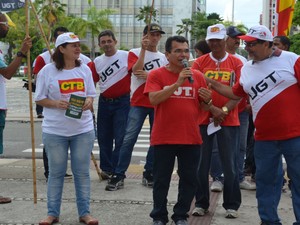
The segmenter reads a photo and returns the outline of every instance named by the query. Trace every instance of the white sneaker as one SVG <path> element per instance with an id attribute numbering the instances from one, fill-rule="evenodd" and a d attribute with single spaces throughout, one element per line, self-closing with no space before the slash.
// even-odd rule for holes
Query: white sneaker
<path id="1" fill-rule="evenodd" d="M 195 207 L 193 211 L 192 210 L 192 215 L 195 216 L 203 216 L 210 211 L 207 210 L 209 209 L 204 209 L 200 207 Z"/>
<path id="2" fill-rule="evenodd" d="M 228 218 L 233 219 L 238 217 L 238 213 L 237 210 L 229 209 L 227 210 L 226 211 L 225 218 Z"/>
<path id="3" fill-rule="evenodd" d="M 211 186 L 210 189 L 212 192 L 222 192 L 223 190 L 223 183 L 220 181 L 216 180 L 214 181 L 213 181 Z"/>
<path id="4" fill-rule="evenodd" d="M 256 190 L 256 185 L 257 184 L 253 183 L 248 182 L 250 181 L 244 180 L 238 185 L 240 185 L 240 189 L 249 190 Z"/>

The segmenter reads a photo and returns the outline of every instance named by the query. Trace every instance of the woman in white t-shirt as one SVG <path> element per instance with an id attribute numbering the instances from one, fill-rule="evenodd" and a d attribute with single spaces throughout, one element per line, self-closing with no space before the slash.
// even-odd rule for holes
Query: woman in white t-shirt
<path id="1" fill-rule="evenodd" d="M 94 142 L 95 135 L 91 110 L 93 103 L 93 98 L 96 97 L 96 92 L 93 82 L 91 71 L 85 64 L 81 64 L 78 60 L 80 52 L 80 43 L 78 37 L 72 33 L 65 33 L 58 36 L 55 45 L 56 49 L 53 55 L 53 63 L 47 64 L 38 74 L 37 88 L 35 94 L 35 101 L 44 107 L 44 119 L 42 124 L 43 134 L 43 141 L 49 160 L 49 174 L 47 194 L 48 217 L 40 222 L 39 225 L 49 225 L 59 221 L 62 194 L 65 174 L 67 169 L 68 159 L 68 149 L 70 149 L 71 167 L 74 179 L 76 194 L 76 200 L 80 222 L 90 225 L 97 225 L 98 221 L 90 216 L 90 177 L 89 173 L 90 157 Z"/>

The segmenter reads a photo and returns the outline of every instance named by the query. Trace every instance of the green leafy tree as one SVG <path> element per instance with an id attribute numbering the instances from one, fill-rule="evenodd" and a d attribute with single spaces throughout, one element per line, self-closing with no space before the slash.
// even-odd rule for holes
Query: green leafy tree
<path id="1" fill-rule="evenodd" d="M 110 15 L 115 11 L 109 9 L 97 10 L 95 6 L 90 6 L 90 7 L 87 11 L 87 19 L 70 16 L 64 21 L 68 26 L 68 28 L 81 37 L 86 37 L 87 33 L 91 33 L 91 44 L 92 44 L 90 56 L 92 60 L 93 59 L 95 58 L 95 49 L 96 45 L 95 41 L 95 37 L 97 37 L 101 30 L 106 29 L 112 29 L 113 27 L 112 23 L 111 22 L 108 17 Z"/>
<path id="2" fill-rule="evenodd" d="M 35 1 L 38 7 L 38 9 L 37 13 L 41 19 L 44 24 L 47 24 L 48 28 L 46 31 L 47 31 L 48 42 L 52 41 L 51 40 L 51 34 L 56 23 L 59 22 L 60 18 L 64 18 L 65 16 L 65 8 L 67 5 L 62 3 L 58 0 L 37 0 Z"/>
<path id="3" fill-rule="evenodd" d="M 143 6 L 145 7 L 140 7 L 139 10 L 139 14 L 138 14 L 134 17 L 139 21 L 143 20 L 145 24 L 148 24 L 153 22 L 157 22 L 157 23 L 159 22 L 157 18 L 158 12 L 157 8 L 152 10 L 152 6 Z M 151 10 L 152 11 L 151 22 L 150 20 Z"/>
<path id="4" fill-rule="evenodd" d="M 292 19 L 292 24 L 296 26 L 296 25 L 300 25 L 300 1 L 296 1 L 294 9 L 293 20 Z"/>
<path id="5" fill-rule="evenodd" d="M 290 51 L 291 51 L 299 55 L 300 55 L 300 33 L 296 34 L 295 34 L 289 37 L 291 42 Z"/>
<path id="6" fill-rule="evenodd" d="M 192 27 L 194 23 L 191 19 L 187 18 L 181 20 L 182 22 L 183 23 L 179 25 L 175 25 L 179 28 L 176 32 L 178 35 L 185 34 L 185 37 L 188 38 L 188 34 L 191 30 Z"/>

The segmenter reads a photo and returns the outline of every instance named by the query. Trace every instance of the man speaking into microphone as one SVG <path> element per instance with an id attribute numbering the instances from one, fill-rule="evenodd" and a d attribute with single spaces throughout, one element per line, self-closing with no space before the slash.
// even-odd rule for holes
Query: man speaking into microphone
<path id="1" fill-rule="evenodd" d="M 150 102 L 154 107 L 155 118 L 151 136 L 151 145 L 154 146 L 154 156 L 153 175 L 154 179 L 153 194 L 154 206 L 150 216 L 153 220 L 153 225 L 164 225 L 168 223 L 167 200 L 167 196 L 176 156 L 178 160 L 178 173 L 180 178 L 179 183 L 180 188 L 178 196 L 180 196 L 173 210 L 172 220 L 178 225 L 188 225 L 187 219 L 190 206 L 195 194 L 197 183 L 195 179 L 196 175 L 200 152 L 200 146 L 202 141 L 198 126 L 199 106 L 207 106 L 211 99 L 210 93 L 200 99 L 198 93 L 199 87 L 206 87 L 206 83 L 203 74 L 186 66 L 185 62 L 189 59 L 189 47 L 187 39 L 181 36 L 172 36 L 167 39 L 165 46 L 165 54 L 170 64 L 151 71 L 147 79 L 144 93 L 149 95 Z M 193 75 L 193 82 L 191 79 Z"/>

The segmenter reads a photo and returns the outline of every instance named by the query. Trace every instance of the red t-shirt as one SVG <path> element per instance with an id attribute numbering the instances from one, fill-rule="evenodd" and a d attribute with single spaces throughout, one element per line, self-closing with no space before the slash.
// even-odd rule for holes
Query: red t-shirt
<path id="1" fill-rule="evenodd" d="M 234 81 L 239 79 L 240 75 L 240 70 L 243 65 L 240 59 L 230 54 L 226 53 L 226 55 L 223 59 L 219 61 L 214 58 L 211 53 L 198 57 L 193 64 L 192 68 L 201 71 L 204 75 L 208 77 L 216 80 L 226 85 L 233 85 Z M 234 107 L 236 108 L 232 109 L 221 124 L 221 126 L 239 126 L 238 107 Z M 212 101 L 214 106 L 221 108 L 229 101 L 229 99 L 221 95 L 215 91 L 212 91 Z M 209 111 L 203 111 L 199 117 L 199 125 L 203 124 L 206 125 L 210 123 L 209 119 L 213 117 Z"/>
<path id="2" fill-rule="evenodd" d="M 199 108 L 199 100 L 201 100 L 198 94 L 198 89 L 201 87 L 206 87 L 206 83 L 202 74 L 198 71 L 193 70 L 193 75 L 194 81 L 192 84 L 187 80 L 166 100 L 155 106 L 154 105 L 155 113 L 155 118 L 151 135 L 151 145 L 172 144 L 201 144 L 202 140 L 198 124 Z M 164 67 L 151 71 L 147 79 L 144 93 L 147 93 L 159 91 L 175 83 L 178 79 L 178 75 L 171 72 Z"/>

